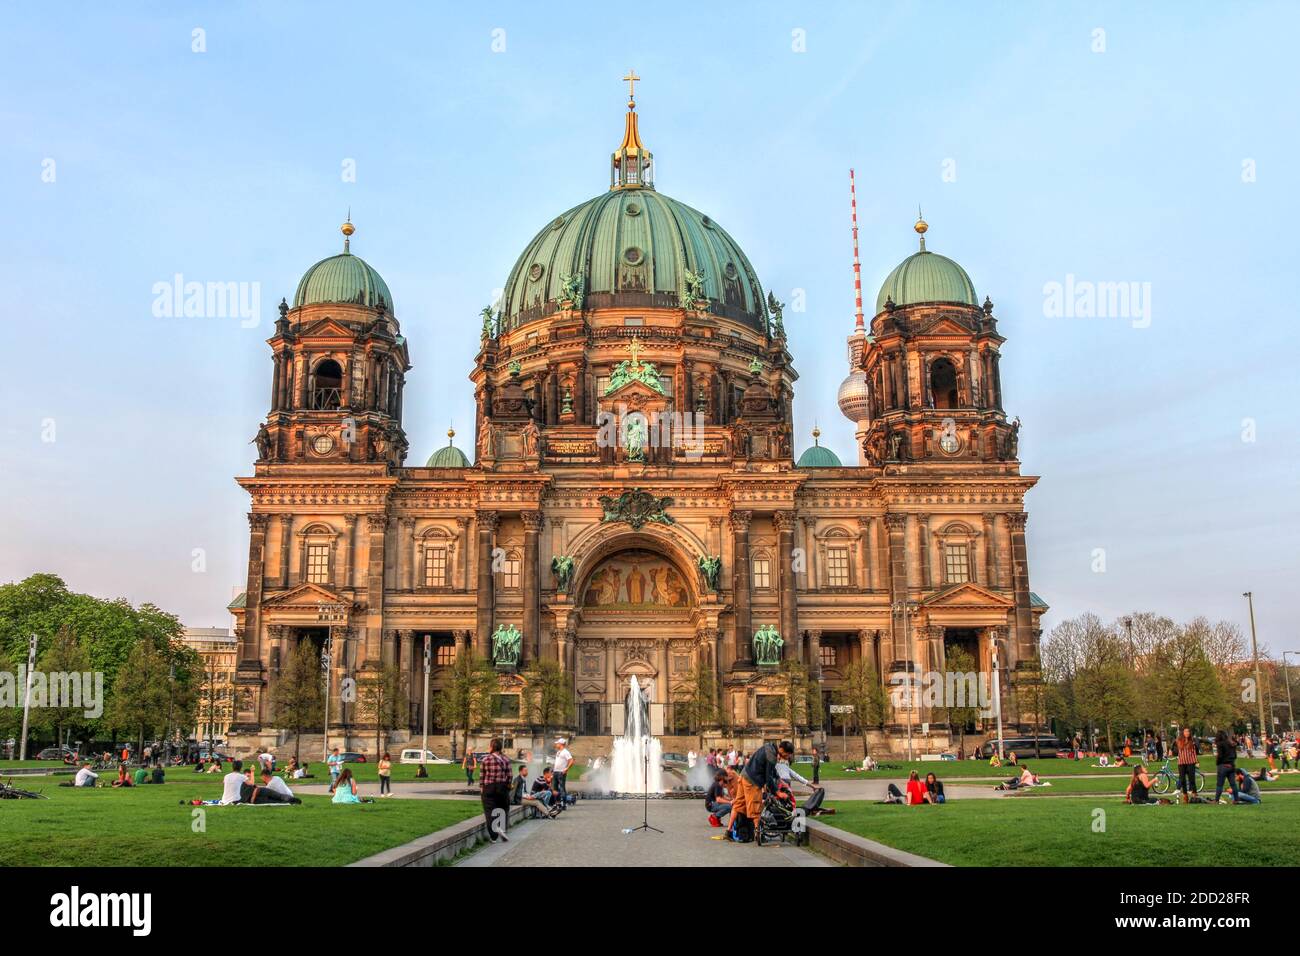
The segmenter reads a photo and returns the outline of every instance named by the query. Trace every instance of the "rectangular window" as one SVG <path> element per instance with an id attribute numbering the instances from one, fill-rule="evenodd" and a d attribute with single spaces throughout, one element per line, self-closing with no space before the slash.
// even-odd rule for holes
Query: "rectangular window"
<path id="1" fill-rule="evenodd" d="M 827 548 L 827 586 L 832 587 L 848 587 L 850 583 L 849 564 L 849 552 L 847 548 Z"/>
<path id="2" fill-rule="evenodd" d="M 518 719 L 520 712 L 520 694 L 495 694 L 492 698 L 492 714 L 494 719 Z"/>
<path id="3" fill-rule="evenodd" d="M 447 557 L 446 548 L 430 548 L 425 551 L 425 584 L 429 587 L 446 587 Z"/>
<path id="4" fill-rule="evenodd" d="M 306 579 L 308 583 L 329 584 L 329 558 L 330 546 L 324 544 L 307 546 L 307 572 Z"/>
<path id="5" fill-rule="evenodd" d="M 518 590 L 520 586 L 520 560 L 516 553 L 511 553 L 504 559 L 502 567 L 503 581 L 503 588 L 509 590 Z"/>
<path id="6" fill-rule="evenodd" d="M 608 388 L 610 379 L 608 375 L 603 375 L 596 378 L 596 394 L 598 398 L 604 396 Z"/>
<path id="7" fill-rule="evenodd" d="M 770 589 L 771 585 L 771 577 L 770 560 L 766 557 L 756 557 L 753 562 L 753 587 L 756 589 Z"/>
<path id="8" fill-rule="evenodd" d="M 639 316 L 624 316 L 624 326 L 635 327 L 639 327 L 644 326 L 644 318 Z"/>
<path id="9" fill-rule="evenodd" d="M 456 648 L 454 643 L 448 643 L 444 642 L 436 645 L 435 650 L 435 662 L 436 666 L 445 667 L 452 666 L 456 658 Z"/>
<path id="10" fill-rule="evenodd" d="M 821 644 L 819 648 L 819 656 L 821 667 L 835 667 L 837 663 L 837 648 L 831 644 Z"/>
<path id="11" fill-rule="evenodd" d="M 756 714 L 759 719 L 782 719 L 785 711 L 785 698 L 780 695 L 768 695 L 760 694 L 755 696 Z"/>
<path id="12" fill-rule="evenodd" d="M 963 583 L 969 581 L 969 568 L 968 549 L 966 544 L 948 544 L 945 548 L 945 570 L 947 583 Z"/>

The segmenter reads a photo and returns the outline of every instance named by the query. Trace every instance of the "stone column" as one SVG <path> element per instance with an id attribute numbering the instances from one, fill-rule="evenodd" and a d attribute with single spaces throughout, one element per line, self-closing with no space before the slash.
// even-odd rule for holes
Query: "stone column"
<path id="1" fill-rule="evenodd" d="M 383 622 L 384 598 L 384 562 L 386 534 L 389 519 L 386 513 L 371 513 L 366 515 L 368 538 L 366 633 L 364 661 L 368 662 L 380 659 Z"/>
<path id="2" fill-rule="evenodd" d="M 413 562 L 414 538 L 413 531 L 415 522 L 414 518 L 406 517 L 400 520 L 397 545 L 398 549 L 400 588 L 405 591 L 413 591 Z"/>
<path id="3" fill-rule="evenodd" d="M 539 611 L 540 584 L 539 579 L 539 542 L 543 521 L 542 512 L 528 511 L 521 514 L 524 530 L 524 543 L 522 592 L 523 600 L 523 619 L 525 646 L 532 659 L 541 660 L 540 616 Z"/>
<path id="4" fill-rule="evenodd" d="M 820 681 L 822 677 L 820 652 L 822 631 L 818 629 L 810 629 L 808 633 L 808 666 L 810 677 L 815 680 Z"/>
<path id="5" fill-rule="evenodd" d="M 457 543 L 455 551 L 452 581 L 452 586 L 461 591 L 468 590 L 467 571 L 470 558 L 468 536 L 469 518 L 465 516 L 457 516 L 455 519 L 457 527 Z"/>
<path id="6" fill-rule="evenodd" d="M 978 542 L 976 548 L 980 558 L 977 566 L 980 577 L 980 583 L 990 588 L 995 588 L 999 587 L 997 574 L 994 529 L 995 525 L 995 514 L 985 513 L 982 517 L 982 540 Z"/>
<path id="7" fill-rule="evenodd" d="M 922 588 L 929 589 L 935 586 L 935 570 L 933 566 L 931 550 L 930 516 L 925 514 L 917 515 L 917 546 L 920 565 L 920 580 Z"/>
<path id="8" fill-rule="evenodd" d="M 868 590 L 871 585 L 871 572 L 872 562 L 870 558 L 870 537 L 871 517 L 861 516 L 857 520 L 859 531 L 857 542 L 858 559 L 857 564 L 856 585 L 861 590 Z"/>
<path id="9" fill-rule="evenodd" d="M 477 571 L 476 631 L 474 641 L 474 652 L 476 657 L 487 657 L 489 648 L 494 616 L 494 582 L 492 568 L 493 537 L 499 522 L 499 515 L 493 511 L 479 511 L 476 516 L 478 536 L 477 547 Z"/>
<path id="10" fill-rule="evenodd" d="M 884 517 L 888 538 L 890 573 L 890 605 L 908 601 L 908 576 L 905 535 L 907 515 L 899 513 L 887 513 Z M 882 673 L 905 655 L 906 640 L 902 630 L 904 626 L 902 614 L 891 612 L 891 631 L 888 651 L 889 661 L 884 661 L 885 649 L 882 645 L 881 661 Z"/>
<path id="11" fill-rule="evenodd" d="M 996 562 L 995 562 L 1000 589 L 1007 590 L 1014 588 L 1014 580 L 1012 575 L 1011 548 L 1010 532 L 1008 523 L 1009 515 L 994 514 L 994 535 Z"/>
<path id="12" fill-rule="evenodd" d="M 881 522 L 880 516 L 873 516 L 869 519 L 870 525 L 868 533 L 868 548 L 872 556 L 870 571 L 871 590 L 876 591 L 884 591 L 886 586 L 884 581 L 885 571 L 881 566 L 886 563 L 882 561 Z"/>
<path id="13" fill-rule="evenodd" d="M 345 526 L 342 544 L 342 564 L 340 586 L 346 588 L 353 588 L 353 568 L 355 540 L 355 528 L 358 516 L 354 514 L 344 514 Z"/>
<path id="14" fill-rule="evenodd" d="M 797 626 L 797 603 L 793 565 L 794 532 L 796 519 L 793 511 L 777 511 L 772 518 L 778 534 L 779 572 L 780 589 L 779 593 L 780 607 L 781 635 L 790 647 L 794 658 L 798 660 L 802 659 L 803 653 L 801 634 Z"/>
<path id="15" fill-rule="evenodd" d="M 269 522 L 269 514 L 248 513 L 250 532 L 249 555 L 246 584 L 246 599 L 244 621 L 245 627 L 239 643 L 239 662 L 261 660 L 260 624 L 259 619 L 263 590 L 266 532 Z"/>
<path id="16" fill-rule="evenodd" d="M 753 666 L 749 550 L 749 530 L 752 511 L 733 511 L 729 517 L 733 534 L 733 597 L 735 632 L 732 669 L 749 668 Z"/>
<path id="17" fill-rule="evenodd" d="M 286 590 L 290 585 L 291 550 L 293 515 L 285 513 L 278 516 L 279 533 L 280 537 L 279 544 L 280 549 L 279 562 L 279 587 Z"/>
<path id="18" fill-rule="evenodd" d="M 879 679 L 881 673 L 881 665 L 877 658 L 874 642 L 875 631 L 864 629 L 858 632 L 858 636 L 860 659 L 870 665 L 875 671 Z"/>
<path id="19" fill-rule="evenodd" d="M 817 561 L 818 549 L 816 537 L 816 518 L 809 517 L 804 519 L 805 530 L 804 539 L 807 581 L 808 590 L 814 591 L 818 590 L 818 568 Z"/>
<path id="20" fill-rule="evenodd" d="M 412 631 L 404 629 L 400 630 L 386 629 L 382 632 L 381 663 L 386 666 L 396 663 L 398 638 L 400 637 L 400 642 L 403 649 L 409 649 Z"/>
<path id="21" fill-rule="evenodd" d="M 1025 530 L 1028 515 L 1022 511 L 1006 515 L 1010 527 L 1012 562 L 1012 576 L 1015 604 L 1015 658 L 1008 661 L 1008 666 L 1014 666 L 1016 662 L 1034 656 L 1034 639 L 1030 599 Z"/>

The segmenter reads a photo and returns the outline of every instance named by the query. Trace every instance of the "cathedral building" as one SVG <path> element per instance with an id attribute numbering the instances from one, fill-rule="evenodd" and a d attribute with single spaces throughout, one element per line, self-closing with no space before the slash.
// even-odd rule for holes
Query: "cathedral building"
<path id="1" fill-rule="evenodd" d="M 857 461 L 845 464 L 817 441 L 797 457 L 791 425 L 796 376 L 781 308 L 736 240 L 708 215 L 659 192 L 630 91 L 623 136 L 611 158 L 609 189 L 556 215 L 523 247 L 496 310 L 484 309 L 480 347 L 469 374 L 478 406 L 469 455 L 449 441 L 421 466 L 409 463 L 402 387 L 435 330 L 401 327 L 401 309 L 378 272 L 350 250 L 353 226 L 345 224 L 343 251 L 309 268 L 274 325 L 269 413 L 258 432 L 255 473 L 238 481 L 251 497 L 247 590 L 233 603 L 239 646 L 232 742 L 238 747 L 277 741 L 271 694 L 289 654 L 305 640 L 323 652 L 332 687 L 330 743 L 361 748 L 374 740 L 373 722 L 336 689 L 394 663 L 402 672 L 403 718 L 394 740 L 417 738 L 423 725 L 426 645 L 433 697 L 465 654 L 493 664 L 500 691 L 482 731 L 528 740 L 538 732 L 522 699 L 535 662 L 556 662 L 573 701 L 561 724 L 579 748 L 601 753 L 623 728 L 623 703 L 631 676 L 648 692 L 654 733 L 749 741 L 792 733 L 785 698 L 792 661 L 830 704 L 848 672 L 865 664 L 886 691 L 943 671 L 953 648 L 961 647 L 986 675 L 997 661 L 1006 728 L 1035 720 L 1020 690 L 1034 674 L 1043 604 L 1029 589 L 1023 497 L 1037 479 L 1019 474 L 1016 422 L 1005 415 L 999 367 L 1002 338 L 991 306 L 956 262 L 925 249 L 925 222 L 916 223 L 920 246 L 887 276 L 868 321 L 859 296 L 839 405 L 856 429 Z M 873 748 L 899 754 L 909 735 L 919 749 L 937 751 L 951 744 L 935 702 L 898 693 L 883 725 L 869 729 Z M 802 744 L 825 738 L 831 716 L 795 718 Z M 687 703 L 704 685 L 715 698 L 714 716 L 701 728 Z M 970 732 L 990 733 L 993 722 L 982 717 Z"/>

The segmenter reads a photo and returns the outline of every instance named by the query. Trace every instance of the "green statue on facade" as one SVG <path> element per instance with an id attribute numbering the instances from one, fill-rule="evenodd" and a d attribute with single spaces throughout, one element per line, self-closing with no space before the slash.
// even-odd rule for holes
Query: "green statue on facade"
<path id="1" fill-rule="evenodd" d="M 774 665 L 780 662 L 782 649 L 784 642 L 774 625 L 766 625 L 758 629 L 754 634 L 753 643 L 755 658 L 755 662 L 760 665 Z"/>
<path id="2" fill-rule="evenodd" d="M 776 337 L 784 337 L 785 333 L 783 322 L 783 315 L 784 303 L 779 302 L 775 297 L 773 293 L 769 289 L 768 298 L 768 308 L 772 315 L 771 334 Z"/>
<path id="3" fill-rule="evenodd" d="M 699 271 L 685 270 L 684 279 L 686 288 L 685 293 L 685 299 L 688 304 L 705 299 L 705 274 Z"/>
<path id="4" fill-rule="evenodd" d="M 492 652 L 493 662 L 498 665 L 508 665 L 513 666 L 519 663 L 522 645 L 522 633 L 513 626 L 499 625 L 492 636 Z"/>
<path id="5" fill-rule="evenodd" d="M 490 306 L 482 309 L 480 313 L 482 320 L 481 337 L 484 341 L 493 337 L 493 330 L 494 318 L 493 311 Z"/>
<path id="6" fill-rule="evenodd" d="M 698 558 L 697 564 L 703 576 L 708 589 L 715 593 L 719 591 L 721 563 L 720 556 L 709 555 Z"/>
<path id="7" fill-rule="evenodd" d="M 572 580 L 575 563 L 572 556 L 559 555 L 552 558 L 551 569 L 557 584 L 557 591 L 568 594 L 572 585 Z"/>
<path id="8" fill-rule="evenodd" d="M 561 273 L 559 278 L 561 285 L 559 298 L 563 302 L 571 302 L 574 308 L 581 309 L 583 302 L 585 282 L 585 276 L 580 273 L 573 274 Z"/>

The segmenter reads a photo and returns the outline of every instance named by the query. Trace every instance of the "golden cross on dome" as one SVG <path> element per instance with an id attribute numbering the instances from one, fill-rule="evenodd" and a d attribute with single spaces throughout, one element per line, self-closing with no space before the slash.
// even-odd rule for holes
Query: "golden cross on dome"
<path id="1" fill-rule="evenodd" d="M 632 369 L 636 369 L 640 367 L 638 356 L 641 348 L 638 335 L 634 333 L 633 337 L 629 343 L 628 348 L 631 353 L 632 359 Z"/>
<path id="2" fill-rule="evenodd" d="M 634 84 L 642 78 L 636 75 L 634 70 L 630 70 L 629 73 L 622 78 L 625 81 L 629 83 L 629 99 L 634 101 Z"/>

